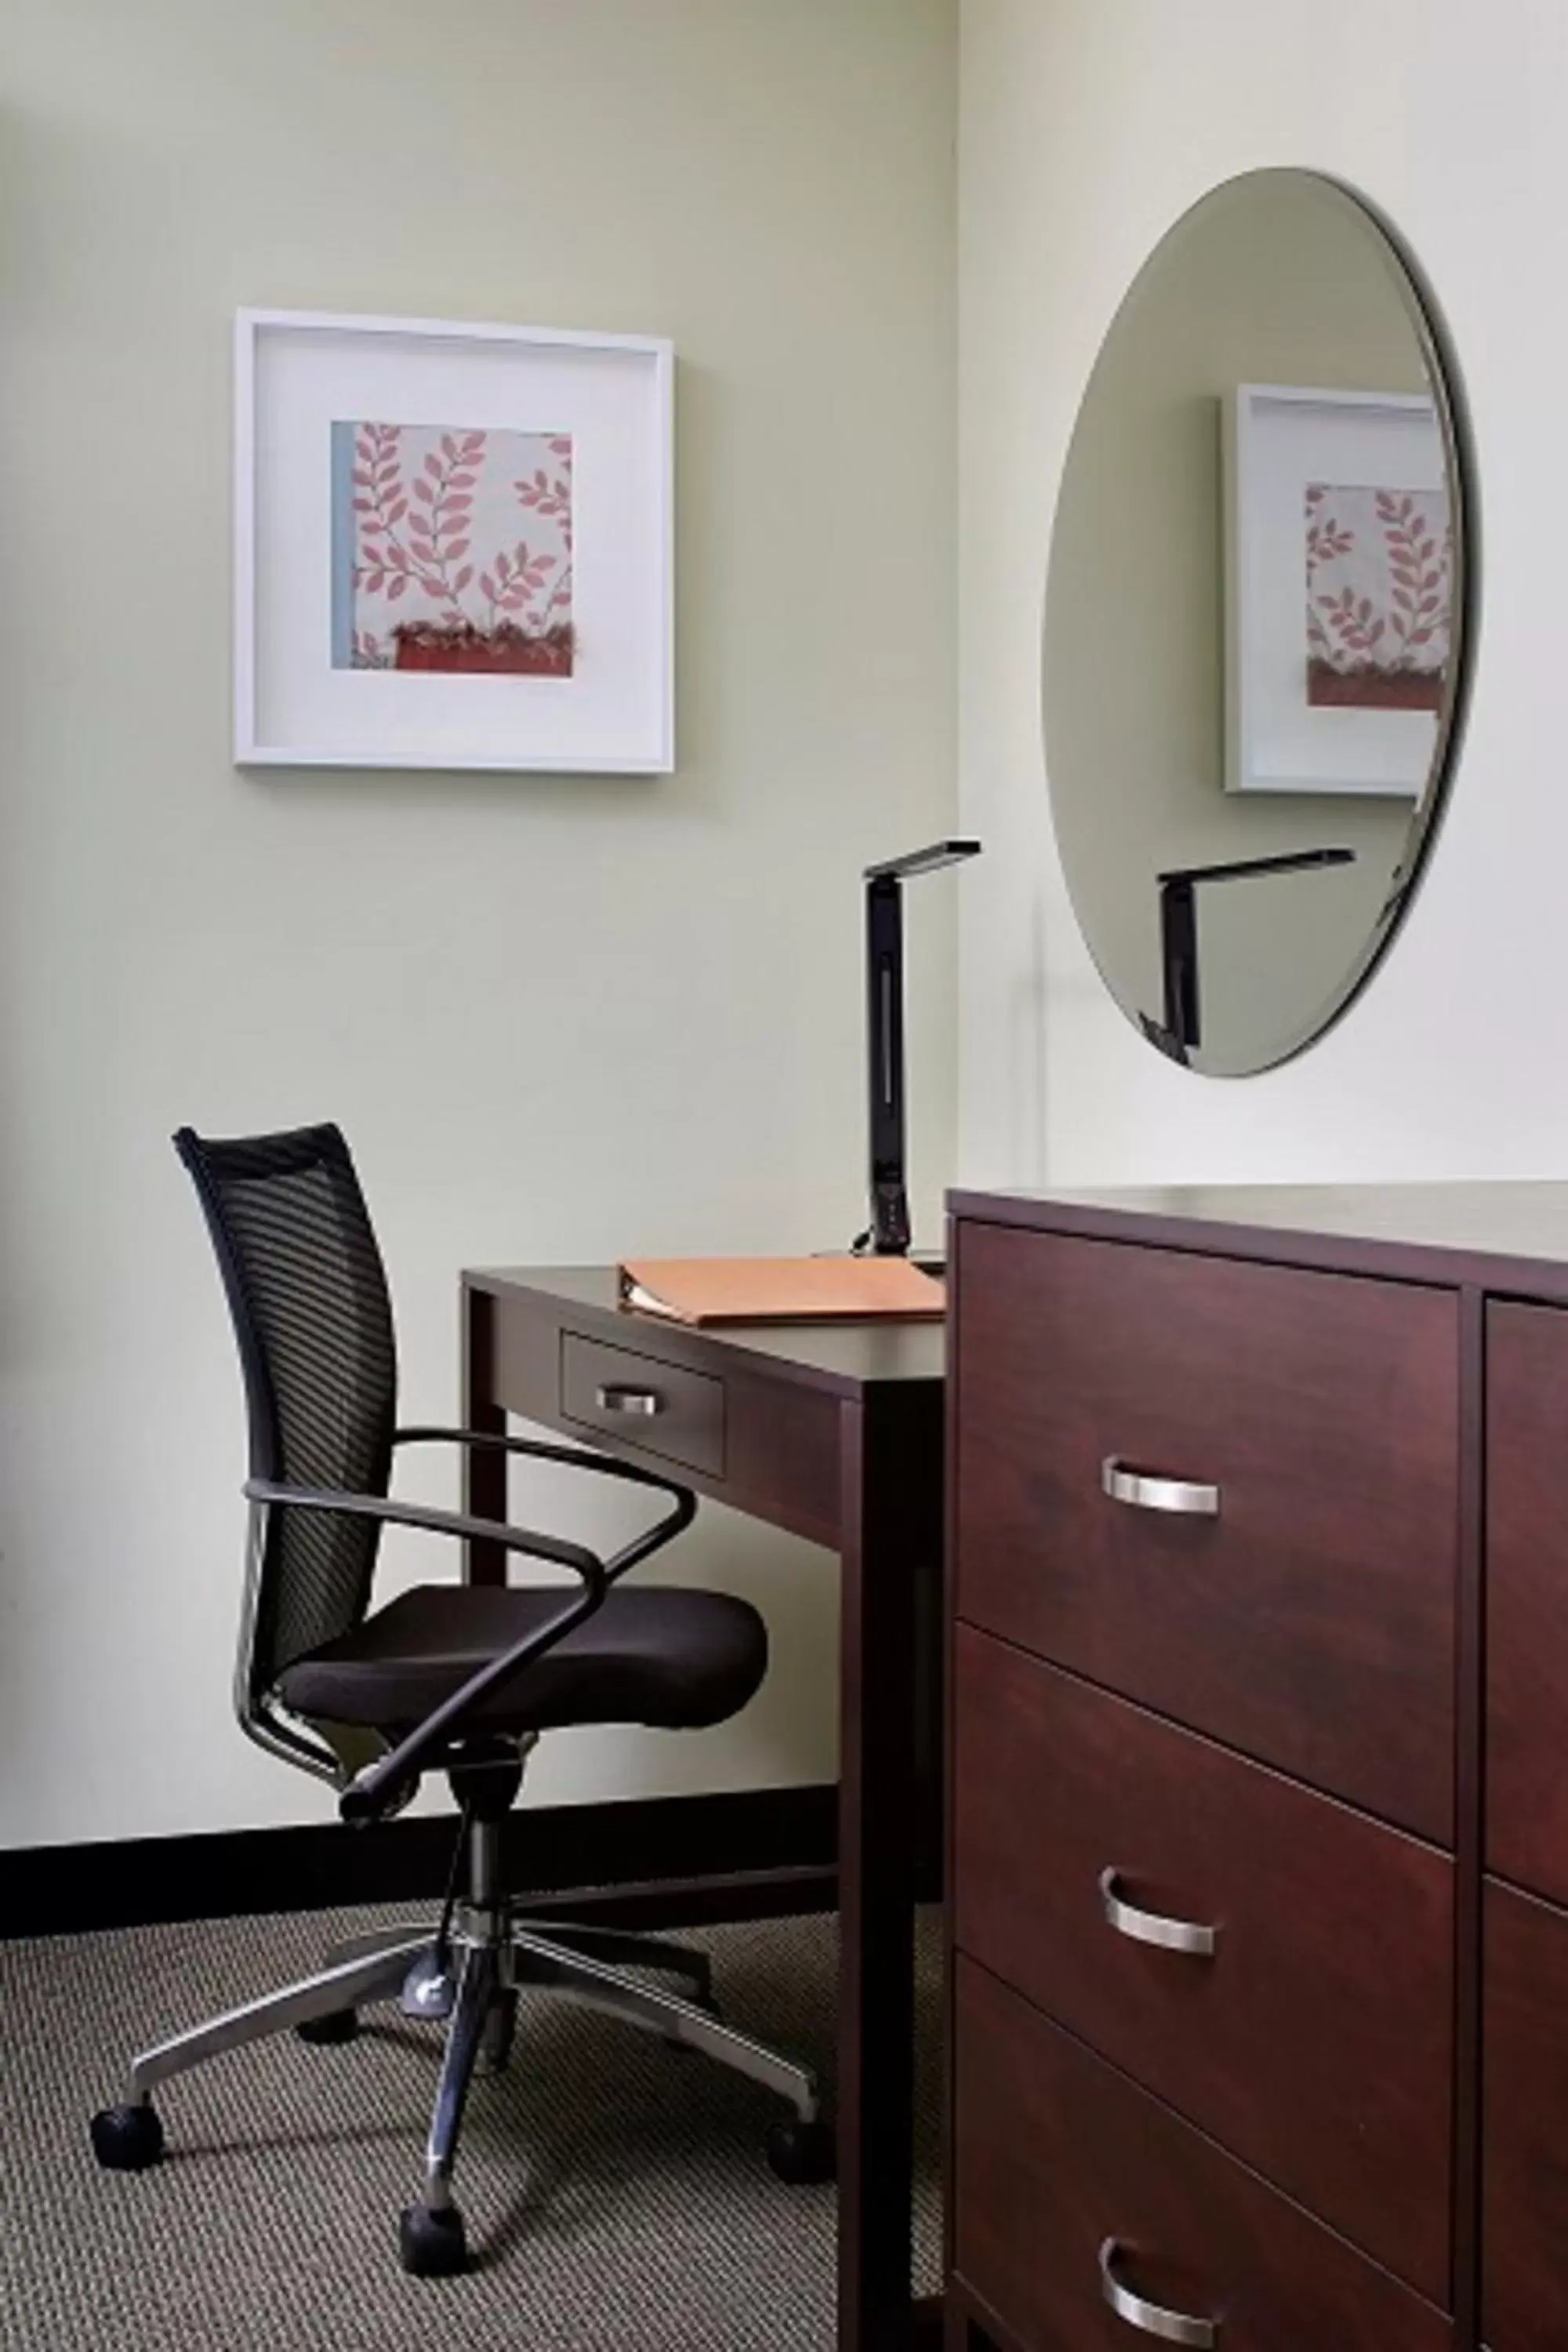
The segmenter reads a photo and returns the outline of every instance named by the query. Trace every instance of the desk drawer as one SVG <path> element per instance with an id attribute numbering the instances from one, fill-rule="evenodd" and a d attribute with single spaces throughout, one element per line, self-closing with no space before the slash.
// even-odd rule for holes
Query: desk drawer
<path id="1" fill-rule="evenodd" d="M 973 1224 L 962 1226 L 956 1289 L 958 1608 L 960 1616 L 1441 1843 L 1452 1843 L 1458 1437 L 1458 1296 L 1445 1291 Z M 1106 1463 L 1121 1466 L 1121 1500 L 1104 1491 Z"/>
<path id="2" fill-rule="evenodd" d="M 1449 2322 L 1043 2018 L 1015 1993 L 962 1958 L 956 1969 L 955 2268 L 1024 2343 L 1060 2352 L 1129 2352 L 1156 2331 L 1109 2308 L 1102 2285 L 1102 2251 L 1116 2248 L 1111 2275 L 1122 2291 L 1215 2326 L 1215 2334 L 1173 2336 L 1238 2352 L 1452 2352 Z"/>
<path id="3" fill-rule="evenodd" d="M 1568 2260 L 1563 2226 L 1568 2213 L 1568 1914 L 1489 1881 L 1484 1891 L 1483 2332 L 1492 2352 L 1559 2352 L 1568 2341 Z"/>
<path id="4" fill-rule="evenodd" d="M 1454 1868 L 1446 1856 L 966 1628 L 958 1629 L 954 1665 L 955 1933 L 957 1944 L 1435 2301 L 1446 2296 L 1449 2264 Z M 1100 1878 L 1116 1871 L 1111 1895 L 1138 1912 L 1213 1931 L 1212 1951 L 1183 1950 L 1140 1938 L 1152 1921 L 1121 1914 L 1121 1932 L 1108 1918 Z"/>
<path id="5" fill-rule="evenodd" d="M 561 1334 L 560 1402 L 563 1417 L 574 1425 L 615 1438 L 619 1443 L 714 1477 L 722 1477 L 725 1465 L 725 1386 L 721 1380 L 653 1357 L 565 1331 Z"/>

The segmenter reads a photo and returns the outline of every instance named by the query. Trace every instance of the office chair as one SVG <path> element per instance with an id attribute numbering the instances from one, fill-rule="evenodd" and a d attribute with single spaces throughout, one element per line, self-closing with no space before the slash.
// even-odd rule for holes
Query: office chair
<path id="1" fill-rule="evenodd" d="M 363 1936 L 333 1949 L 322 1972 L 143 2053 L 131 2065 L 122 2101 L 93 2117 L 92 2147 L 105 2168 L 138 2171 L 158 2161 L 164 2143 L 152 2088 L 213 2056 L 290 2027 L 313 2042 L 351 2040 L 361 2007 L 395 1999 L 407 2015 L 448 2021 L 420 2198 L 401 2213 L 401 2261 L 416 2275 L 451 2274 L 468 2265 L 464 2224 L 451 2188 L 465 2098 L 477 2066 L 506 2064 L 521 1988 L 555 1993 L 707 2054 L 784 2096 L 795 2111 L 769 2132 L 768 2160 L 787 2181 L 829 2178 L 833 2148 L 813 2075 L 719 2020 L 706 1956 L 678 1945 L 585 1926 L 532 1926 L 499 1884 L 500 1827 L 521 1787 L 525 1759 L 543 1731 L 561 1725 L 713 1726 L 739 1711 L 763 1681 L 766 1635 L 758 1613 L 737 1597 L 685 1588 L 623 1589 L 622 1577 L 690 1524 L 696 1498 L 655 1472 L 552 1444 L 454 1429 L 395 1426 L 395 1342 L 384 1267 L 347 1146 L 328 1126 L 221 1142 L 182 1129 L 174 1139 L 205 1212 L 238 1342 L 249 1420 L 249 1539 L 235 1698 L 242 1728 L 268 1751 L 335 1783 L 345 1822 L 374 1822 L 400 1809 L 427 1770 L 445 1770 L 461 1816 L 447 1899 L 438 1922 Z M 504 1449 L 644 1490 L 664 1505 L 654 1523 L 606 1559 L 563 1537 L 390 1499 L 390 1473 L 398 1449 L 430 1443 Z M 368 1612 L 379 1534 L 386 1522 L 493 1544 L 568 1570 L 576 1587 L 422 1585 Z M 677 1980 L 677 1992 L 625 1975 L 626 1966 Z"/>

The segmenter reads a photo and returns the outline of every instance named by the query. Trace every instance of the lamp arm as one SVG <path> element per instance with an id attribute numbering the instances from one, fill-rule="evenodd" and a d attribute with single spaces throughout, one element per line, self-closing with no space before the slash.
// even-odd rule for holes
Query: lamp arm
<path id="1" fill-rule="evenodd" d="M 904 1091 L 902 911 L 900 882 L 895 876 L 868 877 L 866 895 L 868 1021 L 869 1248 L 874 1255 L 907 1255 L 911 1236 L 906 1182 L 907 1143 Z"/>
<path id="2" fill-rule="evenodd" d="M 910 1243 L 910 1218 L 908 1200 L 903 1017 L 902 880 L 960 863 L 980 853 L 979 841 L 950 838 L 865 869 L 868 1080 L 869 1226 L 851 1246 L 880 1255 L 908 1255 Z"/>

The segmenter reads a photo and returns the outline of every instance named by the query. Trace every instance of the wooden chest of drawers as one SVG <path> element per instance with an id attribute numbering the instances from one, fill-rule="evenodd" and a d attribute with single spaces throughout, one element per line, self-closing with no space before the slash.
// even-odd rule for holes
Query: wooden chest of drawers
<path id="1" fill-rule="evenodd" d="M 962 1195 L 953 1202 L 950 1796 L 952 1971 L 949 2352 L 1111 2352 L 1142 2337 L 1244 2352 L 1543 2352 L 1568 2343 L 1568 1186 L 1047 1198 Z"/>

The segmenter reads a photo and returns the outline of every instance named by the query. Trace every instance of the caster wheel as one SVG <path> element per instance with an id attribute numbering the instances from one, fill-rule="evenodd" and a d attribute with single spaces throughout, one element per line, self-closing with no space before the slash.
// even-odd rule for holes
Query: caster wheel
<path id="1" fill-rule="evenodd" d="M 833 2132 L 820 2118 L 807 2121 L 793 2116 L 770 2127 L 765 2146 L 768 2162 L 777 2178 L 792 2185 L 813 2185 L 832 2180 L 836 2168 L 836 2148 Z"/>
<path id="2" fill-rule="evenodd" d="M 92 2148 L 100 2165 L 108 2170 L 137 2172 L 155 2165 L 163 2153 L 164 2143 L 162 2125 L 155 2110 L 148 2101 L 118 2104 L 93 2116 L 90 2126 Z"/>
<path id="3" fill-rule="evenodd" d="M 403 2269 L 411 2275 L 429 2277 L 457 2275 L 468 2269 L 468 2255 L 463 2221 L 456 2206 L 436 2209 L 418 2204 L 405 2208 L 400 2217 L 400 2254 Z"/>
<path id="4" fill-rule="evenodd" d="M 296 2036 L 301 2042 L 313 2046 L 331 2046 L 352 2042 L 359 2033 L 358 2012 L 352 2008 L 305 2021 L 295 2028 Z"/>

